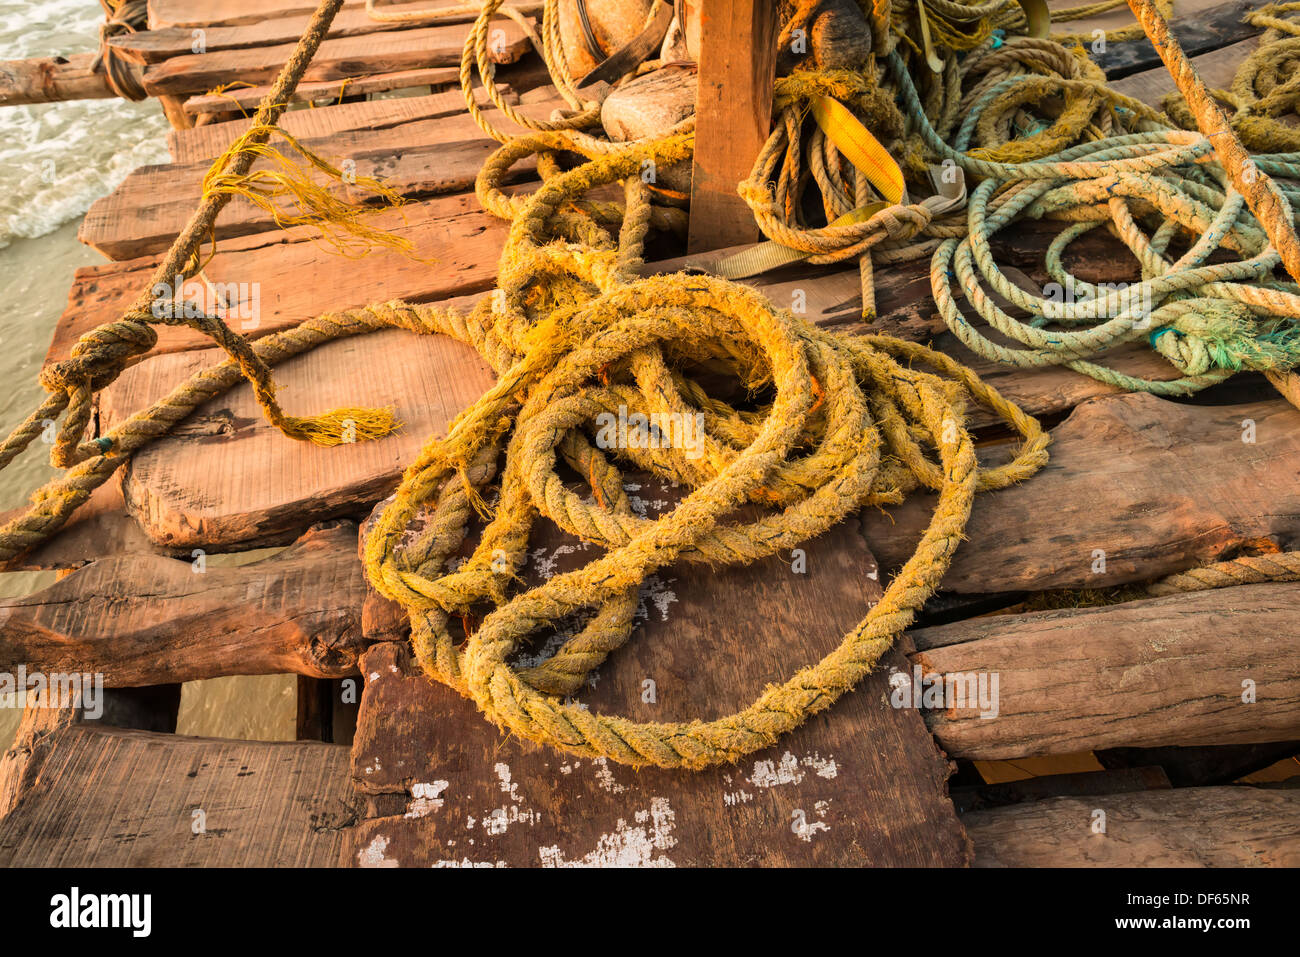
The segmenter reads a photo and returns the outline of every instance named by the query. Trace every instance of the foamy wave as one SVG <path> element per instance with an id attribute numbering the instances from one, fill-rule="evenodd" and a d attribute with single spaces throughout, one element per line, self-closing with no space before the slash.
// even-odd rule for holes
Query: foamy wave
<path id="1" fill-rule="evenodd" d="M 165 137 L 168 126 L 156 102 L 135 104 L 113 99 L 0 108 L 0 249 L 16 238 L 41 236 L 84 213 L 94 200 L 108 193 L 136 166 L 167 161 Z M 103 14 L 96 4 L 81 0 L 52 0 L 39 4 L 0 0 L 0 58 L 9 59 L 90 52 L 97 48 L 97 28 Z"/>
<path id="2" fill-rule="evenodd" d="M 128 104 L 117 101 L 91 101 L 35 107 L 14 107 L 3 117 L 6 135 L 0 134 L 0 248 L 17 238 L 40 236 L 83 214 L 92 202 L 115 188 L 131 170 L 143 164 L 166 162 L 168 157 L 165 141 L 167 125 L 161 114 L 142 111 L 141 107 L 157 110 L 156 104 Z"/>

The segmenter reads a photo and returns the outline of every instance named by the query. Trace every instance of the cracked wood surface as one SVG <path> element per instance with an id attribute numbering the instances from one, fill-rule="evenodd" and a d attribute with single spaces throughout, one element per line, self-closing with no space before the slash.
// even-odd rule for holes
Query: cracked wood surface
<path id="1" fill-rule="evenodd" d="M 946 792 L 947 765 L 915 710 L 893 708 L 887 699 L 889 667 L 907 665 L 900 647 L 859 688 L 768 749 L 731 765 L 699 772 L 640 769 L 573 756 L 504 735 L 465 698 L 418 673 L 405 644 L 385 643 L 368 650 L 361 663 L 365 686 L 353 749 L 353 779 L 367 803 L 342 859 L 348 866 L 455 865 L 566 866 L 604 864 L 649 865 L 962 865 L 969 857 Z M 799 573 L 784 553 L 748 567 L 719 568 L 680 564 L 657 572 L 643 586 L 639 628 L 577 698 L 591 710 L 659 721 L 721 716 L 749 703 L 769 682 L 783 680 L 833 649 L 881 595 L 875 564 L 852 518 L 805 546 L 806 573 Z M 523 576 L 531 583 L 584 564 L 600 552 L 548 526 L 535 531 Z M 671 506 L 677 495 L 646 478 L 628 478 L 633 507 L 653 515 Z"/>
<path id="2" fill-rule="evenodd" d="M 21 664 L 31 673 L 100 673 L 107 687 L 149 686 L 224 676 L 293 673 L 322 678 L 355 674 L 358 659 L 368 642 L 395 637 L 392 632 L 366 631 L 361 613 L 369 591 L 356 552 L 357 526 L 348 524 L 311 530 L 285 551 L 253 563 L 231 568 L 150 554 L 108 554 L 30 596 L 0 601 L 0 626 L 6 639 L 0 649 L 0 668 L 11 673 Z"/>
<path id="3" fill-rule="evenodd" d="M 927 723 L 941 746 L 954 758 L 1003 759 L 1124 747 L 1248 744 L 1300 739 L 1300 652 L 1293 629 L 1300 616 L 1300 583 L 1268 583 L 1140 600 L 1102 607 L 983 617 L 908 633 L 917 650 L 910 657 L 929 679 L 995 672 L 999 679 L 996 717 L 982 718 L 974 705 L 926 712 Z"/>
<path id="4" fill-rule="evenodd" d="M 1300 791 L 1259 789 L 1240 786 L 1159 790 L 1082 798 L 1060 797 L 963 815 L 962 821 L 975 846 L 975 867 L 1294 867 L 1300 865 Z M 1104 834 L 1093 830 L 1096 822 L 1104 822 Z"/>

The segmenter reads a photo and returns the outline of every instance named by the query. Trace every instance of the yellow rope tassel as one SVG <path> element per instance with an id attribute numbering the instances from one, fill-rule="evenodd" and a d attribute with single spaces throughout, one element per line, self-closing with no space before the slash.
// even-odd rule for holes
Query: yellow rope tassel
<path id="1" fill-rule="evenodd" d="M 383 438 L 398 431 L 400 426 L 394 415 L 394 408 L 390 406 L 381 408 L 340 408 L 315 416 L 307 417 L 285 416 L 280 424 L 283 432 L 290 437 L 307 440 L 322 446 L 333 446 Z"/>
<path id="2" fill-rule="evenodd" d="M 270 214 L 279 227 L 312 226 L 321 230 L 324 240 L 339 254 L 354 257 L 365 255 L 375 246 L 388 247 L 408 256 L 414 254 L 412 241 L 369 225 L 363 220 L 384 208 L 402 207 L 406 200 L 374 177 L 349 177 L 279 127 L 253 125 L 215 161 L 203 180 L 203 196 L 221 193 L 243 197 Z M 310 176 L 311 168 L 322 173 L 330 180 L 353 185 L 383 201 L 380 207 L 343 200 Z M 241 175 L 226 172 L 229 160 L 244 152 L 272 163 L 273 169 L 255 169 Z M 270 143 L 259 141 L 258 134 L 280 136 L 302 161 L 295 160 Z"/>

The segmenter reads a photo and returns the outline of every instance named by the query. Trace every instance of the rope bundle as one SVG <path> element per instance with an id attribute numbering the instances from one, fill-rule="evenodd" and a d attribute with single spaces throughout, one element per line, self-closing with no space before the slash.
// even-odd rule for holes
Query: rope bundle
<path id="1" fill-rule="evenodd" d="M 637 172 L 643 159 L 674 163 L 690 155 L 686 138 L 604 154 L 543 184 L 515 219 L 501 266 L 499 290 L 465 319 L 433 318 L 435 326 L 473 344 L 498 369 L 498 384 L 454 421 L 446 438 L 426 444 L 364 545 L 367 574 L 375 587 L 407 608 L 416 658 L 427 673 L 473 699 L 489 718 L 517 735 L 575 752 L 637 765 L 700 768 L 758 751 L 830 704 L 867 674 L 939 582 L 961 537 L 975 493 L 1025 479 L 1045 463 L 1047 438 L 1036 423 L 955 362 L 920 346 L 885 337 L 836 335 L 778 309 L 755 291 L 713 278 L 670 276 L 636 279 L 650 206 Z M 648 725 L 594 713 L 555 697 L 578 690 L 592 669 L 630 637 L 639 586 L 649 574 L 673 562 L 728 564 L 753 562 L 816 536 L 864 505 L 895 502 L 922 485 L 940 493 L 935 514 L 915 553 L 887 588 L 884 597 L 829 656 L 797 672 L 734 715 L 688 723 Z M 600 449 L 591 440 L 597 415 L 622 407 L 649 416 L 706 416 L 703 455 L 682 448 Z M 525 559 L 530 530 L 540 516 L 606 551 L 584 567 L 512 596 L 508 589 Z M 628 212 L 617 239 L 569 244 L 573 198 L 620 180 L 628 184 Z M 993 410 L 1025 438 L 1016 460 L 998 469 L 979 470 L 963 419 L 968 398 Z M 654 521 L 635 515 L 622 488 L 625 467 L 646 470 L 691 489 L 675 510 Z M 685 356 L 770 398 L 754 410 L 733 406 L 691 376 Z M 510 656 L 575 615 L 582 625 L 544 665 L 521 671 L 510 664 Z M 446 566 L 468 535 L 476 507 L 491 514 L 473 554 L 452 572 Z M 565 148 L 566 133 L 542 133 L 523 138 L 533 150 Z M 746 502 L 777 509 L 750 523 L 735 516 Z M 453 624 L 488 607 L 478 630 L 462 635 Z M 561 461 L 589 485 L 590 499 L 562 479 Z M 414 518 L 423 511 L 428 519 L 410 542 Z M 408 315 L 420 307 L 391 306 Z"/>

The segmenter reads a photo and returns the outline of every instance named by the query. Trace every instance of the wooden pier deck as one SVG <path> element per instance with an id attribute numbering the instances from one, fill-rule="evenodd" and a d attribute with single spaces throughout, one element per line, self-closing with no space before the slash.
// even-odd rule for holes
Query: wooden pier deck
<path id="1" fill-rule="evenodd" d="M 0 865 L 572 866 L 635 865 L 1223 866 L 1300 864 L 1300 776 L 1266 788 L 1240 779 L 1300 753 L 1300 583 L 1277 583 L 1079 608 L 1034 604 L 1040 593 L 1134 585 L 1251 548 L 1300 549 L 1300 412 L 1248 374 L 1189 402 L 1123 393 L 1063 368 L 1009 369 L 967 352 L 934 314 L 926 258 L 877 275 L 877 331 L 932 344 L 966 364 L 1052 429 L 1051 464 L 1027 483 L 982 497 L 939 595 L 864 685 L 769 750 L 712 772 L 636 771 L 507 739 L 466 700 L 418 674 L 398 609 L 367 587 L 357 552 L 359 528 L 419 449 L 494 382 L 491 370 L 466 345 L 391 331 L 331 342 L 275 368 L 286 406 L 393 405 L 405 430 L 382 440 L 329 449 L 288 441 L 264 421 L 246 384 L 207 404 L 132 460 L 55 539 L 26 556 L 22 567 L 66 571 L 50 588 L 0 603 L 0 671 L 103 672 L 111 708 L 98 722 L 69 709 L 29 707 L 15 743 L 0 759 Z M 256 320 L 240 331 L 259 338 L 325 312 L 391 299 L 472 302 L 492 288 L 507 227 L 478 208 L 473 179 L 495 145 L 466 114 L 455 75 L 467 26 L 377 23 L 349 1 L 298 92 L 318 105 L 289 112 L 281 124 L 323 157 L 351 161 L 410 201 L 376 220 L 414 242 L 415 258 L 383 248 L 356 262 L 337 259 L 304 229 L 279 230 L 262 209 L 236 198 L 218 222 L 208 280 L 260 289 Z M 642 721 L 730 712 L 778 677 L 778 662 L 814 662 L 866 613 L 918 540 L 934 501 L 919 494 L 889 511 L 869 510 L 805 545 L 806 573 L 778 558 L 702 576 L 697 567 L 662 570 L 643 593 L 638 636 L 609 660 L 583 702 Z M 122 314 L 194 208 L 207 167 L 237 136 L 316 5 L 311 0 L 151 0 L 149 30 L 114 39 L 171 117 L 170 164 L 139 168 L 88 212 L 79 236 L 109 261 L 77 271 L 46 360 L 62 360 L 81 334 Z M 300 741 L 275 744 L 193 738 L 142 728 L 175 726 L 174 698 L 147 691 L 220 675 L 299 674 Z M 210 341 L 183 327 L 163 326 L 156 346 L 100 395 L 95 426 L 100 435 L 214 360 Z M 1176 29 L 1210 86 L 1225 86 L 1256 40 L 1240 15 L 1259 3 L 1178 0 Z M 857 269 L 794 267 L 748 281 L 782 306 L 800 289 L 813 321 L 840 329 L 862 324 Z M 895 707 L 890 696 L 914 667 L 927 675 L 998 674 L 1001 713 Z M 503 21 L 499 79 L 522 109 L 544 117 L 559 103 L 523 33 Z M 1121 91 L 1155 105 L 1173 86 L 1146 40 L 1123 43 L 1097 58 Z M 531 542 L 528 573 L 536 581 L 590 560 L 589 546 L 547 526 Z M 1137 266 L 1117 242 L 1089 239 L 1071 271 L 1092 282 L 1137 279 Z M 997 240 L 1025 283 L 1041 283 L 1046 234 L 1029 229 Z M 1005 782 L 1006 762 L 1051 758 L 1102 769 Z M 286 546 L 251 564 L 195 570 L 204 555 Z M 648 515 L 671 508 L 674 492 L 645 477 L 633 491 Z M 1158 371 L 1159 357 L 1135 345 L 1115 363 L 1127 372 Z M 995 457 L 1006 443 L 994 421 L 975 418 L 983 453 Z M 1082 34 L 1131 22 L 1123 8 L 1070 26 Z M 536 171 L 521 165 L 514 189 L 532 189 Z"/>

